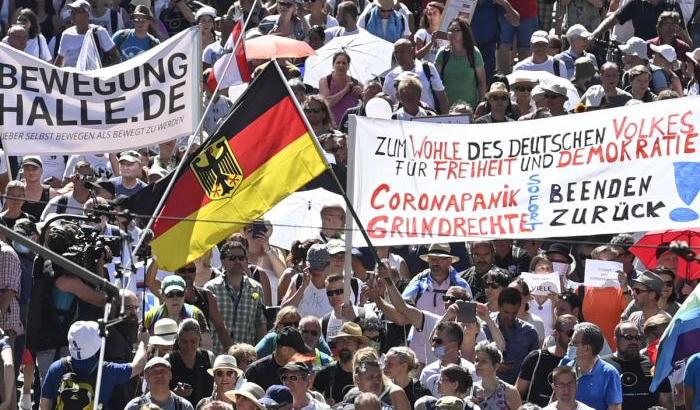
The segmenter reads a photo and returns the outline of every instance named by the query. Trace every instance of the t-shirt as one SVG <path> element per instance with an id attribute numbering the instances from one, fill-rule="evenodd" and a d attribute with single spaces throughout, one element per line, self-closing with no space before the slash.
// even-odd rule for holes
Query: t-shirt
<path id="1" fill-rule="evenodd" d="M 696 393 L 694 398 L 693 405 L 694 409 L 700 408 L 700 394 L 697 393 L 700 392 L 700 353 L 696 353 L 688 359 L 686 366 L 685 373 L 683 381 L 683 385 L 694 389 Z"/>
<path id="2" fill-rule="evenodd" d="M 107 406 L 114 390 L 119 385 L 127 382 L 131 379 L 132 368 L 132 364 L 122 364 L 105 362 L 103 370 L 100 394 L 100 402 Z M 41 391 L 41 397 L 55 401 L 58 396 L 62 378 L 68 371 L 60 359 L 53 362 L 47 371 Z M 81 381 L 90 379 L 89 372 L 82 372 L 77 362 L 71 359 L 73 368 Z"/>
<path id="3" fill-rule="evenodd" d="M 136 184 L 133 188 L 128 188 L 123 184 L 121 175 L 110 180 L 115 186 L 116 195 L 123 195 L 130 196 L 141 190 L 141 189 L 147 185 L 147 184 L 140 180 L 136 178 Z"/>
<path id="4" fill-rule="evenodd" d="M 330 15 L 326 15 L 326 21 L 324 25 L 326 28 L 330 28 L 339 26 L 339 24 L 336 18 Z M 306 22 L 311 26 L 310 19 L 310 13 L 303 17 L 305 18 Z"/>
<path id="5" fill-rule="evenodd" d="M 336 403 L 340 403 L 345 395 L 354 385 L 353 376 L 351 372 L 345 372 L 336 362 L 318 372 L 314 380 L 314 389 L 322 394 L 327 399 L 331 399 Z"/>
<path id="6" fill-rule="evenodd" d="M 578 401 L 576 401 L 577 406 L 574 410 L 594 410 L 594 409 Z M 559 410 L 558 402 L 556 401 L 552 403 L 543 408 L 543 410 Z"/>
<path id="7" fill-rule="evenodd" d="M 600 327 L 604 335 L 612 350 L 616 351 L 616 342 L 614 336 L 614 329 L 620 319 L 621 314 L 625 309 L 628 303 L 620 288 L 600 288 L 586 287 L 584 296 L 582 313 L 586 321 L 596 324 Z"/>
<path id="8" fill-rule="evenodd" d="M 207 46 L 204 50 L 202 54 L 202 61 L 208 65 L 213 66 L 216 61 L 222 57 L 225 53 L 225 48 L 221 45 L 220 41 L 215 41 Z"/>
<path id="9" fill-rule="evenodd" d="M 245 376 L 246 380 L 258 384 L 263 390 L 267 390 L 269 386 L 282 384 L 277 371 L 282 367 L 275 360 L 273 355 L 271 354 L 256 361 L 251 364 L 246 371 Z"/>
<path id="10" fill-rule="evenodd" d="M 95 177 L 99 179 L 110 178 L 113 176 L 112 166 L 108 155 L 83 154 L 85 155 L 72 155 L 69 157 L 65 167 L 65 171 L 64 178 L 68 178 L 75 173 L 75 166 L 78 162 L 83 161 L 89 162 L 93 169 L 95 174 Z"/>
<path id="11" fill-rule="evenodd" d="M 461 55 L 451 52 L 447 63 L 444 67 L 446 50 L 440 50 L 437 54 L 435 61 L 436 66 L 441 74 L 450 105 L 458 101 L 462 101 L 467 102 L 470 106 L 475 107 L 480 100 L 478 82 L 476 70 L 484 66 L 484 62 L 481 54 L 478 48 L 474 47 L 473 64 L 471 63 L 466 55 Z"/>
<path id="12" fill-rule="evenodd" d="M 616 17 L 617 22 L 623 24 L 628 21 L 632 21 L 632 25 L 634 29 L 634 36 L 647 40 L 651 39 L 657 36 L 656 24 L 660 14 L 665 11 L 675 11 L 682 15 L 679 5 L 677 3 L 671 4 L 665 1 L 661 1 L 655 5 L 646 0 L 632 0 L 621 8 Z"/>
<path id="13" fill-rule="evenodd" d="M 588 405 L 597 410 L 606 410 L 610 404 L 622 404 L 622 387 L 620 377 L 620 373 L 610 364 L 599 358 L 594 365 L 590 373 L 580 376 L 577 381 L 577 391 L 576 400 Z M 562 362 L 562 365 L 574 366 L 575 362 L 565 358 Z"/>
<path id="14" fill-rule="evenodd" d="M 140 410 L 144 404 L 156 404 L 160 409 L 167 410 L 194 410 L 192 405 L 185 399 L 171 392 L 170 398 L 165 402 L 158 402 L 152 398 L 150 392 L 149 392 L 142 396 L 134 398 L 126 406 L 125 410 Z"/>
<path id="15" fill-rule="evenodd" d="M 541 63 L 533 63 L 531 56 L 519 62 L 514 66 L 513 71 L 523 70 L 526 71 L 545 71 L 555 75 L 554 66 L 554 61 L 553 57 L 549 56 L 545 62 Z M 559 61 L 560 68 L 559 71 L 559 77 L 564 78 L 569 78 L 568 72 L 565 65 L 564 61 Z"/>
<path id="16" fill-rule="evenodd" d="M 79 34 L 75 25 L 64 31 L 61 37 L 58 54 L 64 57 L 63 66 L 66 67 L 75 67 L 76 65 L 79 53 L 82 46 L 85 34 Z M 96 29 L 95 33 L 97 38 L 96 45 L 101 48 L 104 52 L 109 52 L 115 47 L 108 31 L 102 27 L 92 26 Z"/>
<path id="17" fill-rule="evenodd" d="M 435 397 L 440 397 L 438 390 L 438 381 L 440 377 L 440 373 L 442 366 L 439 360 L 436 360 L 423 368 L 420 375 L 420 382 L 423 387 L 431 391 L 431 394 Z M 472 363 L 462 357 L 460 360 L 460 367 L 461 367 L 469 372 L 473 381 L 476 382 L 481 380 L 479 376 L 477 376 L 475 367 Z"/>
<path id="18" fill-rule="evenodd" d="M 318 289 L 311 283 L 309 283 L 305 290 L 298 307 L 299 314 L 303 317 L 308 315 L 312 315 L 320 318 L 331 311 L 333 310 L 328 300 L 325 287 Z"/>
<path id="19" fill-rule="evenodd" d="M 420 80 L 422 85 L 422 90 L 421 101 L 427 104 L 429 108 L 434 109 L 436 105 L 432 93 L 431 88 L 435 91 L 444 91 L 445 88 L 437 70 L 433 64 L 428 62 L 426 63 L 430 71 L 430 81 L 423 70 L 424 63 L 418 60 L 414 60 L 414 66 L 410 71 L 416 74 Z M 404 71 L 399 65 L 388 73 L 383 84 L 383 91 L 390 96 L 393 102 L 397 102 L 397 93 L 395 81 L 398 76 Z"/>
<path id="20" fill-rule="evenodd" d="M 339 26 L 328 28 L 325 31 L 325 36 L 324 43 L 327 43 L 335 37 L 348 36 L 362 33 L 366 33 L 365 29 L 358 27 L 357 26 L 355 30 L 351 31 L 346 30 L 345 27 Z"/>
<path id="21" fill-rule="evenodd" d="M 79 215 L 83 215 L 83 209 L 84 203 L 81 203 L 75 199 L 71 193 L 66 193 L 52 198 L 44 209 L 41 215 L 41 221 L 45 221 L 50 214 L 58 213 L 59 202 L 62 202 L 60 198 L 66 198 L 66 196 L 68 201 L 64 200 L 66 204 L 61 206 L 66 208 L 61 214 Z"/>
<path id="22" fill-rule="evenodd" d="M 530 352 L 523 361 L 520 370 L 519 378 L 530 382 L 529 386 L 524 395 L 524 400 L 532 402 L 541 406 L 545 406 L 549 403 L 552 392 L 552 371 L 558 366 L 561 361 L 562 357 L 554 355 L 547 349 L 541 349 Z"/>
<path id="23" fill-rule="evenodd" d="M 658 393 L 671 393 L 671 387 L 667 377 L 661 384 L 658 390 L 653 394 L 648 391 L 653 377 L 651 370 L 653 366 L 647 357 L 642 355 L 639 360 L 624 361 L 614 355 L 601 358 L 617 369 L 621 376 L 623 401 L 622 406 L 622 410 L 646 409 L 653 406 L 658 405 Z"/>
<path id="24" fill-rule="evenodd" d="M 152 48 L 152 46 L 159 44 L 159 41 L 149 35 L 143 38 L 137 37 L 133 29 L 127 29 L 125 30 L 121 30 L 115 33 L 112 38 L 120 53 L 121 61 L 126 61 Z"/>
<path id="25" fill-rule="evenodd" d="M 42 60 L 47 61 L 52 61 L 53 57 L 48 45 L 47 41 L 43 35 L 44 34 L 39 33 L 37 37 L 28 40 L 24 51 L 28 54 L 32 55 Z"/>
<path id="26" fill-rule="evenodd" d="M 105 28 L 109 32 L 110 36 L 120 30 L 124 29 L 124 24 L 123 19 L 121 15 L 118 11 L 107 8 L 104 13 L 104 14 L 98 17 L 91 14 L 90 19 L 91 23 Z M 112 26 L 112 13 L 114 13 L 116 17 L 116 26 Z"/>
<path id="27" fill-rule="evenodd" d="M 66 166 L 66 158 L 62 155 L 41 155 L 40 157 L 42 161 L 43 167 L 43 178 L 47 178 L 54 177 L 60 180 L 64 177 Z"/>
<path id="28" fill-rule="evenodd" d="M 441 39 L 437 39 L 437 41 L 425 55 L 423 58 L 423 61 L 428 61 L 434 63 L 439 50 L 443 47 L 449 46 L 449 41 Z M 423 46 L 429 43 L 432 39 L 432 34 L 425 29 L 421 28 L 415 33 L 414 38 L 414 43 L 419 39 L 423 42 Z"/>

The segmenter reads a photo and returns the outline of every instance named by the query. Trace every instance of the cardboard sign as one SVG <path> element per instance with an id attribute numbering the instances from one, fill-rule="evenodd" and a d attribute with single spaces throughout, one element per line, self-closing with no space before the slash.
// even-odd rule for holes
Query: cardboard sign
<path id="1" fill-rule="evenodd" d="M 531 294 L 547 296 L 550 292 L 560 293 L 560 278 L 557 272 L 547 273 L 539 273 L 541 274 L 524 272 L 519 276 L 526 282 L 529 287 Z"/>
<path id="2" fill-rule="evenodd" d="M 618 274 L 623 268 L 623 263 L 612 261 L 606 261 L 587 259 L 585 265 L 585 272 L 584 285 L 587 287 L 614 287 L 619 288 Z"/>

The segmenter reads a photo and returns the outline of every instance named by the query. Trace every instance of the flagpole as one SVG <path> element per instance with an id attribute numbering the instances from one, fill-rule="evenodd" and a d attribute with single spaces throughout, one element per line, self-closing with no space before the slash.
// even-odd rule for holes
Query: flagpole
<path id="1" fill-rule="evenodd" d="M 186 162 L 184 157 L 178 164 L 175 170 L 171 172 L 171 178 L 155 209 L 146 226 L 142 231 L 138 241 L 132 252 L 132 260 L 142 245 L 149 231 L 153 225 L 159 213 L 161 212 L 163 205 L 174 185 L 175 180 L 181 171 L 183 164 Z M 197 134 L 201 134 L 204 120 L 211 108 L 220 89 L 221 82 L 217 81 L 217 85 L 204 111 L 201 115 L 197 126 L 187 145 L 185 154 L 189 154 L 189 152 Z M 224 73 L 227 72 L 231 63 L 235 58 L 235 52 L 245 37 L 245 33 L 242 29 L 241 35 L 234 42 L 232 53 L 234 54 L 234 58 L 229 58 L 224 68 Z M 199 64 L 201 74 L 201 30 L 197 28 L 196 40 L 197 48 L 196 54 L 200 57 L 196 64 Z M 253 11 L 259 0 L 254 0 L 253 4 L 244 23 L 244 28 L 248 24 L 252 16 Z M 198 106 L 200 105 L 201 91 L 196 100 Z M 201 83 L 201 75 L 196 79 L 197 83 Z"/>
<path id="2" fill-rule="evenodd" d="M 350 200 L 335 173 L 332 169 L 327 161 L 313 129 L 311 126 L 288 83 L 279 65 L 275 59 L 271 59 L 271 63 L 275 66 L 280 76 L 284 81 L 285 86 L 295 106 L 302 118 L 308 131 L 311 135 L 316 149 L 319 155 L 323 160 L 326 165 L 342 196 L 346 203 L 347 208 L 350 212 L 358 227 L 378 267 L 381 265 L 381 261 L 374 246 L 371 241 Z M 346 281 L 346 287 L 349 286 L 349 281 Z"/>

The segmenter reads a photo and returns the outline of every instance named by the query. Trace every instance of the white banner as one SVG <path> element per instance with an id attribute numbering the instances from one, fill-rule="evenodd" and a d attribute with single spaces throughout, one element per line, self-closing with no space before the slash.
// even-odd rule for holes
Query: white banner
<path id="1" fill-rule="evenodd" d="M 622 263 L 614 261 L 604 261 L 600 260 L 586 259 L 585 265 L 584 284 L 587 287 L 620 287 L 618 276 L 618 272 L 622 271 L 623 267 Z"/>
<path id="2" fill-rule="evenodd" d="M 0 137 L 7 153 L 11 155 L 113 152 L 145 146 L 192 134 L 196 125 L 195 120 L 201 99 L 197 92 L 201 81 L 198 68 L 201 64 L 197 59 L 199 42 L 197 28 L 182 32 L 159 46 L 124 63 L 94 71 L 80 72 L 70 69 L 60 69 L 0 42 Z"/>
<path id="3" fill-rule="evenodd" d="M 470 240 L 481 238 L 541 238 L 683 228 L 698 226 L 700 179 L 700 141 L 697 134 L 700 127 L 700 96 L 530 121 L 490 124 L 459 125 L 385 120 L 356 117 L 350 146 L 350 164 L 348 186 L 353 204 L 374 245 L 382 246 Z M 354 235 L 355 247 L 363 244 L 361 235 Z"/>
<path id="4" fill-rule="evenodd" d="M 523 272 L 520 276 L 527 284 L 531 293 L 534 295 L 543 295 L 545 296 L 550 294 L 550 292 L 556 293 L 560 293 L 560 278 L 557 272 L 547 273 L 533 273 Z"/>

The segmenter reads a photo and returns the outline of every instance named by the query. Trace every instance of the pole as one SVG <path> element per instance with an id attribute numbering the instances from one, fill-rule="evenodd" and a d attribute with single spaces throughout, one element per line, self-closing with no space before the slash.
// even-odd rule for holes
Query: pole
<path id="1" fill-rule="evenodd" d="M 186 161 L 182 159 L 174 171 L 170 174 L 171 178 L 165 190 L 148 222 L 146 227 L 142 232 L 136 245 L 132 253 L 132 259 L 143 244 L 146 237 L 146 233 L 151 229 L 167 198 L 174 185 L 176 178 L 182 170 L 183 165 Z M 197 134 L 201 132 L 204 120 L 210 109 L 220 89 L 219 81 L 216 88 L 200 119 L 193 135 L 189 140 L 185 152 L 189 152 Z M 237 40 L 234 42 L 233 51 L 234 57 L 229 59 L 224 69 L 224 72 L 228 71 L 229 66 L 235 58 L 235 53 L 238 47 L 246 35 L 243 31 Z M 198 48 L 199 49 L 194 53 L 200 56 L 197 63 L 201 68 L 201 33 L 199 30 L 195 40 Z M 244 27 L 247 25 L 259 0 L 255 0 L 244 23 Z M 201 98 L 201 91 L 197 98 L 197 106 L 199 106 L 199 98 Z M 201 73 L 200 78 L 196 79 L 196 83 L 201 83 Z"/>
<path id="2" fill-rule="evenodd" d="M 370 239 L 363 225 L 353 207 L 351 202 L 337 177 L 326 160 L 320 145 L 313 129 L 309 123 L 301 107 L 295 97 L 293 92 L 289 86 L 288 81 L 283 81 L 288 92 L 295 106 L 303 120 L 309 133 L 310 133 L 316 149 L 319 155 L 323 160 L 346 203 L 347 207 L 356 223 L 368 247 L 369 248 L 377 266 L 381 266 L 381 260 L 378 255 L 375 248 Z M 276 60 L 272 59 L 271 61 L 275 66 L 281 78 L 285 79 L 284 75 Z"/>
<path id="3" fill-rule="evenodd" d="M 95 391 L 95 398 L 93 408 L 93 410 L 97 410 L 101 409 L 100 396 L 102 381 L 101 381 L 103 373 L 104 361 L 106 346 L 107 329 L 106 328 L 109 317 L 111 306 L 109 299 L 105 305 L 103 318 L 102 322 L 99 322 L 99 327 L 101 342 L 101 346 L 99 354 L 98 366 L 97 371 Z"/>
<path id="4" fill-rule="evenodd" d="M 355 119 L 353 115 L 350 117 L 349 134 L 353 136 L 347 142 L 348 150 L 347 195 L 350 203 L 354 197 L 354 174 L 355 162 L 354 155 L 356 147 L 354 135 L 355 133 Z M 352 290 L 351 286 L 352 258 L 353 220 L 353 217 L 346 221 L 346 229 L 347 227 L 345 242 L 346 251 L 345 270 L 344 293 L 346 301 L 348 301 Z"/>

